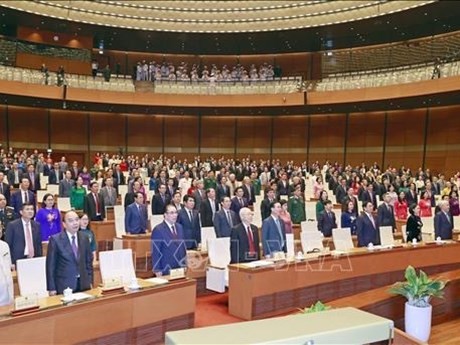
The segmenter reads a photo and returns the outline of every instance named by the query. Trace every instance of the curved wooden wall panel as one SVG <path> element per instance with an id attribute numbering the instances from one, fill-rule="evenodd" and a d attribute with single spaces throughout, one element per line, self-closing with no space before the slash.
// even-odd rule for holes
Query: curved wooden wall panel
<path id="1" fill-rule="evenodd" d="M 21 148 L 27 148 L 31 149 L 38 148 L 47 148 L 49 139 L 48 118 L 48 113 L 47 109 L 33 108 L 16 107 L 8 106 L 9 126 L 9 135 L 10 145 L 14 148 L 20 147 Z"/>

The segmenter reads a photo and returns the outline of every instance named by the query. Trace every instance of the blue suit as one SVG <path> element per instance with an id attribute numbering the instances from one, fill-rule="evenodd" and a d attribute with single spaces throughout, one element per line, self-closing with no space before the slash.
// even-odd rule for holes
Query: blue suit
<path id="1" fill-rule="evenodd" d="M 222 209 L 215 213 L 213 221 L 215 231 L 218 238 L 225 237 L 231 237 L 232 228 L 240 223 L 234 211 L 228 210 L 230 212 L 231 224 L 229 222 L 226 214 L 226 210 Z"/>
<path id="2" fill-rule="evenodd" d="M 139 209 L 137 203 L 132 203 L 126 208 L 125 215 L 125 228 L 126 232 L 133 234 L 144 234 L 147 228 L 148 217 L 147 210 L 145 205 L 139 205 Z"/>
<path id="3" fill-rule="evenodd" d="M 439 237 L 443 240 L 452 239 L 453 219 L 452 215 L 449 213 L 445 214 L 445 213 L 441 211 L 436 214 L 434 218 L 434 222 L 435 238 Z"/>
<path id="4" fill-rule="evenodd" d="M 88 235 L 79 231 L 76 233 L 78 244 L 78 260 L 74 255 L 71 244 L 66 231 L 63 231 L 50 237 L 47 254 L 46 261 L 47 291 L 56 291 L 60 295 L 68 286 L 74 291 L 82 291 L 90 289 L 93 279 L 92 254 Z"/>
<path id="5" fill-rule="evenodd" d="M 174 224 L 177 233 L 177 237 L 175 237 L 167 223 L 164 221 L 156 226 L 153 230 L 151 238 L 152 240 L 152 266 L 154 272 L 160 272 L 164 275 L 168 275 L 171 269 L 186 267 L 186 247 L 184 241 L 184 234 L 182 226 L 178 223 Z"/>
<path id="6" fill-rule="evenodd" d="M 238 220 L 239 224 L 241 221 L 239 214 L 240 209 L 244 207 L 248 207 L 248 203 L 246 198 L 242 197 L 243 205 L 240 204 L 238 197 L 237 198 L 236 196 L 231 199 L 231 204 L 230 209 L 236 213 Z"/>
<path id="7" fill-rule="evenodd" d="M 18 191 L 14 192 L 11 196 L 11 207 L 13 207 L 15 212 L 17 216 L 20 216 L 20 211 L 22 207 L 23 203 L 23 199 L 22 196 L 23 192 L 20 188 Z M 36 213 L 36 201 L 34 193 L 32 191 L 28 190 L 27 192 L 28 198 L 29 203 L 33 204 L 34 208 L 34 212 Z"/>
<path id="8" fill-rule="evenodd" d="M 358 217 L 357 222 L 357 230 L 358 246 L 361 247 L 367 246 L 369 243 L 373 243 L 375 245 L 380 245 L 380 238 L 379 227 L 374 217 L 375 228 L 374 226 L 366 213 L 363 212 L 361 216 Z"/>
<path id="9" fill-rule="evenodd" d="M 178 216 L 177 223 L 181 224 L 184 232 L 184 238 L 186 245 L 186 249 L 196 249 L 198 244 L 201 243 L 201 227 L 200 223 L 199 214 L 197 210 L 192 210 L 192 214 L 193 218 L 191 223 L 187 208 L 182 208 L 179 212 Z"/>
<path id="10" fill-rule="evenodd" d="M 279 220 L 281 231 L 281 237 L 277 226 L 273 217 L 269 216 L 263 221 L 262 226 L 262 239 L 263 251 L 264 255 L 269 255 L 274 252 L 282 251 L 287 252 L 286 239 L 286 234 L 283 220 Z"/>

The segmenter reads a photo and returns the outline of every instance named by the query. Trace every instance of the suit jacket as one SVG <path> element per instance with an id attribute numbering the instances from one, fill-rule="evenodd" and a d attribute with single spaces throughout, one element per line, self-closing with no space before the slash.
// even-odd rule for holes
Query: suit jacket
<path id="1" fill-rule="evenodd" d="M 254 243 L 255 255 L 249 255 L 249 239 L 244 225 L 245 224 L 241 223 L 236 226 L 232 228 L 231 237 L 231 244 L 230 248 L 231 254 L 231 263 L 249 262 L 250 261 L 259 260 L 260 254 L 260 249 L 259 232 L 256 226 L 251 224 L 250 228 L 252 232 Z"/>
<path id="2" fill-rule="evenodd" d="M 57 184 L 63 179 L 63 175 L 61 171 L 58 171 L 57 175 L 56 173 L 57 172 L 53 169 L 49 171 L 48 183 L 51 184 Z M 58 176 L 58 180 L 57 178 Z"/>
<path id="3" fill-rule="evenodd" d="M 54 168 L 53 165 L 44 164 L 43 168 L 43 172 L 44 176 L 49 176 L 50 172 Z"/>
<path id="4" fill-rule="evenodd" d="M 357 198 L 353 196 L 351 199 L 347 194 L 341 201 L 342 207 L 342 212 L 346 212 L 348 207 L 348 203 L 349 201 L 353 201 L 354 205 L 354 211 L 357 212 L 358 212 L 358 202 Z"/>
<path id="5" fill-rule="evenodd" d="M 361 247 L 367 246 L 369 243 L 373 243 L 375 245 L 380 245 L 380 239 L 379 226 L 377 221 L 374 216 L 375 228 L 374 226 L 366 213 L 363 212 L 357 219 L 357 230 L 358 246 Z"/>
<path id="6" fill-rule="evenodd" d="M 201 243 L 201 228 L 199 214 L 197 210 L 192 210 L 192 220 L 190 220 L 188 209 L 182 208 L 179 212 L 177 220 L 177 223 L 181 224 L 184 232 L 184 238 L 186 245 L 186 249 L 196 249 L 198 244 Z"/>
<path id="7" fill-rule="evenodd" d="M 261 216 L 262 220 L 263 220 L 270 216 L 271 212 L 270 205 L 271 203 L 268 198 L 264 198 L 264 199 L 261 203 L 261 207 L 260 205 L 261 211 Z"/>
<path id="8" fill-rule="evenodd" d="M 285 230 L 284 223 L 280 218 L 279 222 L 281 229 L 281 237 L 277 226 L 272 216 L 269 216 L 263 221 L 262 226 L 262 239 L 263 251 L 264 255 L 269 255 L 275 252 L 283 251 L 287 253 L 286 238 L 286 234 Z"/>
<path id="9" fill-rule="evenodd" d="M 71 179 L 76 180 L 79 175 L 81 171 L 78 167 L 76 172 L 72 166 L 69 170 L 70 170 L 71 174 Z"/>
<path id="10" fill-rule="evenodd" d="M 9 244 L 10 249 L 12 264 L 16 264 L 16 260 L 25 258 L 24 252 L 25 248 L 25 243 L 24 229 L 21 218 L 12 221 L 8 223 L 5 235 L 5 241 Z M 30 222 L 32 234 L 32 238 L 34 249 L 34 257 L 42 256 L 42 249 L 41 238 L 40 225 L 34 221 Z"/>
<path id="11" fill-rule="evenodd" d="M 119 176 L 118 173 L 115 171 L 114 170 L 113 176 L 114 186 L 124 185 L 126 183 L 125 181 L 125 177 L 122 171 L 119 172 Z"/>
<path id="12" fill-rule="evenodd" d="M 80 291 L 89 290 L 93 281 L 93 275 L 92 256 L 89 239 L 87 235 L 79 231 L 76 234 L 76 241 L 78 241 L 78 260 L 74 255 L 71 244 L 66 231 L 63 231 L 50 237 L 48 247 L 46 261 L 47 291 L 57 291 L 58 294 L 62 294 L 65 289 L 69 287 L 75 292 L 77 288 L 78 275 L 80 279 Z"/>
<path id="13" fill-rule="evenodd" d="M 407 204 L 409 207 L 413 204 L 418 204 L 418 196 L 415 190 L 412 195 L 412 191 L 409 190 L 406 194 L 406 198 Z"/>
<path id="14" fill-rule="evenodd" d="M 201 205 L 204 200 L 206 200 L 206 195 L 204 190 L 201 191 L 201 195 L 199 190 L 196 190 L 193 192 L 193 196 L 195 200 L 195 210 L 201 211 Z"/>
<path id="15" fill-rule="evenodd" d="M 201 207 L 200 211 L 201 221 L 202 227 L 210 227 L 214 226 L 213 220 L 214 214 L 213 216 L 211 205 L 211 199 L 207 199 L 201 203 Z M 219 209 L 218 205 L 217 200 L 214 201 L 215 207 L 215 213 L 217 213 Z"/>
<path id="16" fill-rule="evenodd" d="M 129 192 L 125 194 L 124 205 L 125 211 L 127 207 L 133 203 L 134 203 L 135 199 L 135 193 L 133 192 Z"/>
<path id="17" fill-rule="evenodd" d="M 117 201 L 117 191 L 114 187 L 110 187 L 111 189 L 111 194 L 109 197 L 109 193 L 108 191 L 109 187 L 105 186 L 100 190 L 100 194 L 102 197 L 104 201 L 104 205 L 107 206 L 115 206 Z"/>
<path id="18" fill-rule="evenodd" d="M 391 226 L 394 231 L 396 229 L 396 225 L 394 211 L 393 206 L 389 205 L 390 211 L 387 207 L 385 203 L 383 203 L 378 207 L 377 212 L 377 219 L 379 226 Z"/>
<path id="19" fill-rule="evenodd" d="M 320 214 L 318 221 L 318 230 L 322 232 L 325 238 L 326 237 L 331 237 L 332 235 L 332 229 L 337 228 L 336 218 L 334 212 L 331 211 L 329 216 L 326 211 L 322 211 Z"/>
<path id="20" fill-rule="evenodd" d="M 251 206 L 256 202 L 255 197 L 255 191 L 253 186 L 251 185 L 249 189 L 244 183 L 242 186 L 243 192 L 243 197 L 247 199 L 248 201 L 248 205 Z M 249 191 L 250 192 L 250 196 L 249 193 Z M 250 191 L 249 190 L 250 188 Z"/>
<path id="21" fill-rule="evenodd" d="M 164 201 L 159 193 L 156 193 L 153 198 L 152 207 L 152 214 L 155 215 L 161 215 L 165 213 L 165 209 L 167 204 L 169 204 L 171 199 L 167 193 L 165 193 L 164 197 Z"/>
<path id="22" fill-rule="evenodd" d="M 436 240 L 439 236 L 442 240 L 452 239 L 453 222 L 453 218 L 450 212 L 446 215 L 444 212 L 440 211 L 435 215 L 434 220 L 434 224 L 435 236 Z"/>
<path id="23" fill-rule="evenodd" d="M 373 190 L 372 195 L 372 200 L 371 198 L 368 190 L 364 191 L 363 190 L 362 196 L 362 200 L 363 204 L 367 203 L 367 202 L 371 201 L 374 207 L 374 210 L 377 209 L 377 205 L 376 194 Z"/>
<path id="24" fill-rule="evenodd" d="M 125 213 L 125 230 L 129 233 L 134 234 L 138 234 L 145 233 L 147 228 L 148 216 L 146 206 L 141 204 L 139 208 L 136 203 L 132 203 L 126 208 Z"/>
<path id="25" fill-rule="evenodd" d="M 90 192 L 85 196 L 84 203 L 84 212 L 87 214 L 91 221 L 95 221 L 99 220 L 97 217 L 97 212 L 95 200 L 93 195 L 94 194 Z M 104 201 L 100 194 L 97 194 L 98 201 L 99 205 L 100 216 L 103 220 L 105 217 L 105 208 Z"/>
<path id="26" fill-rule="evenodd" d="M 342 202 L 347 195 L 347 192 L 345 188 L 340 185 L 338 185 L 336 189 L 335 196 L 336 194 L 336 199 L 337 203 L 343 204 L 342 203 Z"/>
<path id="27" fill-rule="evenodd" d="M 229 222 L 227 218 L 226 211 L 222 209 L 215 213 L 213 221 L 215 231 L 218 238 L 223 237 L 230 237 L 231 235 L 232 227 L 236 226 L 239 222 L 237 217 L 234 211 L 230 210 L 227 211 L 230 212 L 231 224 Z"/>
<path id="28" fill-rule="evenodd" d="M 62 197 L 70 197 L 71 193 L 71 190 L 75 183 L 73 180 L 68 180 L 68 181 L 65 179 L 59 181 L 59 196 Z"/>
<path id="29" fill-rule="evenodd" d="M 11 196 L 11 207 L 13 207 L 16 214 L 18 216 L 21 214 L 19 213 L 21 209 L 23 204 L 23 200 L 22 196 L 23 192 L 20 188 L 18 191 L 14 192 Z M 34 193 L 28 189 L 27 193 L 28 197 L 28 201 L 34 205 L 34 211 L 36 211 L 36 201 Z"/>
<path id="30" fill-rule="evenodd" d="M 7 174 L 8 182 L 11 186 L 16 187 L 19 185 L 15 183 L 15 170 L 11 169 L 12 170 L 9 170 Z M 18 169 L 18 174 L 19 184 L 23 173 L 22 169 Z"/>
<path id="31" fill-rule="evenodd" d="M 288 195 L 289 193 L 289 182 L 287 180 L 283 182 L 281 179 L 277 184 L 278 188 L 277 189 L 279 193 L 279 195 Z"/>
<path id="32" fill-rule="evenodd" d="M 11 202 L 10 185 L 6 183 L 1 183 L 0 193 L 4 195 L 6 199 L 7 203 L 8 206 L 9 204 L 10 206 Z"/>
<path id="33" fill-rule="evenodd" d="M 38 190 L 40 190 L 40 179 L 39 174 L 38 174 L 34 172 L 33 175 L 33 180 L 32 182 L 32 178 L 28 172 L 26 172 L 22 174 L 22 178 L 27 178 L 29 181 L 30 182 L 29 189 L 30 190 L 34 192 Z"/>
<path id="34" fill-rule="evenodd" d="M 220 183 L 217 187 L 216 192 L 216 198 L 219 202 L 221 201 L 223 197 L 230 197 L 230 188 L 227 186 L 226 185 L 224 190 L 224 186 L 221 184 Z"/>
<path id="35" fill-rule="evenodd" d="M 171 269 L 186 267 L 186 248 L 184 240 L 184 234 L 182 226 L 176 222 L 175 227 L 177 234 L 177 238 L 174 237 L 167 223 L 164 221 L 153 229 L 151 237 L 152 241 L 152 266 L 154 272 L 160 272 L 164 275 L 168 275 Z"/>
<path id="36" fill-rule="evenodd" d="M 238 219 L 238 222 L 242 222 L 241 221 L 239 214 L 240 209 L 244 207 L 248 207 L 248 203 L 247 201 L 243 196 L 242 200 L 243 204 L 242 206 L 237 197 L 236 196 L 231 199 L 231 204 L 230 209 L 235 212 L 236 215 Z"/>

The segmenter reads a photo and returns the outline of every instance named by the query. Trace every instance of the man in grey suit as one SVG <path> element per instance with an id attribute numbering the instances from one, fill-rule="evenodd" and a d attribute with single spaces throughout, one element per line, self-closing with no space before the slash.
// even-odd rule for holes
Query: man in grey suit
<path id="1" fill-rule="evenodd" d="M 200 180 L 196 182 L 196 189 L 193 193 L 193 195 L 195 202 L 195 210 L 201 211 L 201 204 L 206 198 L 206 193 L 204 189 L 204 182 L 201 180 Z"/>
<path id="2" fill-rule="evenodd" d="M 47 289 L 50 295 L 62 294 L 67 287 L 71 288 L 73 292 L 85 291 L 92 287 L 93 277 L 92 255 L 88 237 L 85 233 L 78 231 L 80 227 L 78 215 L 74 211 L 70 211 L 65 214 L 63 223 L 65 230 L 50 237 L 46 260 L 46 267 Z"/>
<path id="3" fill-rule="evenodd" d="M 16 264 L 17 259 L 32 258 L 42 256 L 42 250 L 40 224 L 32 220 L 34 216 L 34 206 L 30 203 L 22 203 L 20 212 L 21 217 L 8 223 L 5 235 L 5 240 L 8 244 L 10 248 L 11 258 L 13 264 Z"/>
<path id="4" fill-rule="evenodd" d="M 65 173 L 65 177 L 59 183 L 59 197 L 70 197 L 72 187 L 73 187 L 75 182 L 71 178 L 71 173 L 68 169 Z"/>
<path id="5" fill-rule="evenodd" d="M 262 238 L 263 252 L 265 256 L 271 255 L 275 252 L 281 252 L 279 251 L 287 252 L 286 239 L 286 234 L 285 230 L 284 223 L 279 217 L 281 210 L 281 205 L 279 201 L 275 201 L 270 204 L 271 215 L 264 220 L 262 224 Z"/>
<path id="6" fill-rule="evenodd" d="M 104 206 L 115 206 L 117 201 L 117 191 L 113 186 L 113 179 L 110 177 L 105 179 L 105 185 L 102 189 L 101 187 L 100 195 L 101 195 L 104 202 Z"/>
<path id="7" fill-rule="evenodd" d="M 231 235 L 232 228 L 240 223 L 239 219 L 234 211 L 230 209 L 231 204 L 231 200 L 228 196 L 224 196 L 221 200 L 221 209 L 215 213 L 213 220 L 214 227 L 216 234 L 217 238 L 224 237 L 230 237 Z"/>
<path id="8" fill-rule="evenodd" d="M 453 221 L 453 217 L 449 211 L 450 207 L 449 205 L 449 201 L 445 200 L 441 200 L 439 203 L 440 212 L 437 213 L 434 218 L 434 222 L 435 238 L 441 238 L 441 240 L 448 240 L 452 239 Z"/>

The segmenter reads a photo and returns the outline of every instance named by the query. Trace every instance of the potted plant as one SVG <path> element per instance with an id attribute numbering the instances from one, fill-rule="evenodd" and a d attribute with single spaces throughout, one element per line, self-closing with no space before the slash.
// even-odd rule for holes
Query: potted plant
<path id="1" fill-rule="evenodd" d="M 311 305 L 310 307 L 306 308 L 303 309 L 299 308 L 299 313 L 304 314 L 313 313 L 321 311 L 323 311 L 331 309 L 331 306 L 326 305 L 321 302 L 322 301 L 317 301 L 316 303 Z"/>
<path id="2" fill-rule="evenodd" d="M 447 282 L 442 280 L 434 279 L 430 279 L 421 269 L 418 276 L 413 266 L 407 266 L 405 273 L 406 282 L 396 282 L 390 290 L 390 293 L 397 294 L 404 296 L 408 300 L 405 304 L 405 331 L 409 334 L 417 338 L 422 341 L 428 341 L 431 329 L 432 307 L 429 300 L 433 297 L 443 298 L 443 290 Z"/>

